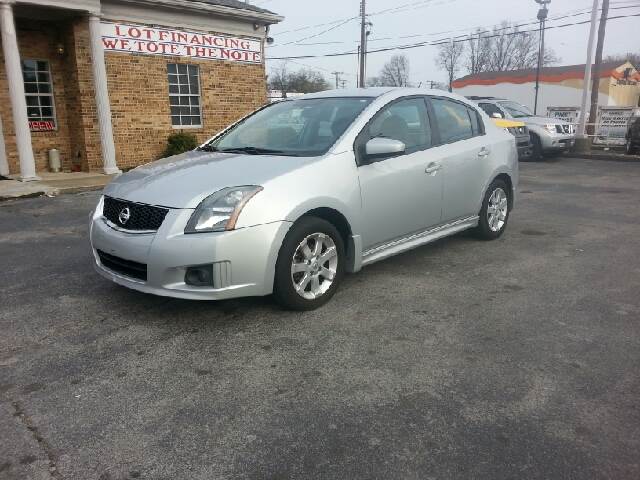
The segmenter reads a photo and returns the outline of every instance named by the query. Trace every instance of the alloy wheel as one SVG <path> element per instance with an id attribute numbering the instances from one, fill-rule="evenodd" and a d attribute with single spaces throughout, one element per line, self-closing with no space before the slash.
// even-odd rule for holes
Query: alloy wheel
<path id="1" fill-rule="evenodd" d="M 491 195 L 487 207 L 487 223 L 492 232 L 499 232 L 503 227 L 506 220 L 508 208 L 508 199 L 506 194 L 502 188 L 496 188 Z"/>
<path id="2" fill-rule="evenodd" d="M 305 237 L 296 249 L 292 259 L 291 268 L 291 278 L 295 291 L 302 297 L 308 300 L 316 299 L 328 291 L 332 284 L 336 275 L 338 264 L 338 251 L 332 238 L 324 233 L 314 233 Z"/>

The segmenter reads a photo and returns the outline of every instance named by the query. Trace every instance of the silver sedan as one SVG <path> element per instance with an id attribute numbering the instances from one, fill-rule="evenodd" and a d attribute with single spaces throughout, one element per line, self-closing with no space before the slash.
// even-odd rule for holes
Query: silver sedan
<path id="1" fill-rule="evenodd" d="M 504 232 L 514 203 L 518 176 L 517 152 L 513 136 L 493 124 L 482 110 L 462 97 L 433 89 L 369 89 L 328 91 L 284 101 L 261 108 L 220 133 L 194 151 L 146 164 L 122 175 L 108 185 L 93 215 L 90 237 L 98 273 L 121 285 L 152 294 L 191 299 L 213 300 L 272 294 L 286 308 L 305 310 L 316 308 L 331 299 L 346 272 L 358 272 L 363 266 L 466 229 L 474 229 L 480 238 L 495 239 Z"/>

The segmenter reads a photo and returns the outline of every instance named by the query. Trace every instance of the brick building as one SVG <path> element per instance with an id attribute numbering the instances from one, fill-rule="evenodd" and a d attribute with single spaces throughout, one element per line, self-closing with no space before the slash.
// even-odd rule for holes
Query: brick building
<path id="1" fill-rule="evenodd" d="M 283 20 L 279 15 L 238 0 L 20 0 L 0 0 L 1 55 L 0 68 L 0 175 L 16 174 L 23 180 L 36 179 L 38 172 L 48 169 L 48 150 L 59 149 L 63 169 L 112 173 L 159 158 L 171 133 L 178 131 L 192 132 L 201 141 L 266 101 L 264 43 L 270 25 Z"/>

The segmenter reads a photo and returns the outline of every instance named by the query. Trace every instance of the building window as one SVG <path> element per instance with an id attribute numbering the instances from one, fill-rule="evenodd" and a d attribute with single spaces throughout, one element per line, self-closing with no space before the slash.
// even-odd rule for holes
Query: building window
<path id="1" fill-rule="evenodd" d="M 34 60 L 26 59 L 21 61 L 23 75 L 29 125 L 31 130 L 52 130 L 56 128 L 55 109 L 53 95 L 53 90 L 49 62 L 44 60 Z"/>
<path id="2" fill-rule="evenodd" d="M 198 66 L 181 64 L 168 64 L 169 95 L 171 114 L 171 119 L 173 127 L 200 127 L 202 124 L 201 120 L 199 70 Z"/>

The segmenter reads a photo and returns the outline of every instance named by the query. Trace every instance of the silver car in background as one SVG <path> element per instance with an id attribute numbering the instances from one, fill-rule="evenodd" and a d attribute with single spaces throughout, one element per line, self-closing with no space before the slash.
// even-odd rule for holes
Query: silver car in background
<path id="1" fill-rule="evenodd" d="M 308 310 L 324 304 L 335 292 L 345 272 L 356 272 L 366 265 L 466 229 L 475 229 L 479 237 L 493 240 L 504 233 L 514 201 L 519 174 L 514 136 L 492 123 L 480 109 L 459 96 L 435 90 L 375 88 L 328 91 L 271 104 L 242 119 L 194 151 L 150 163 L 123 174 L 108 185 L 93 215 L 90 237 L 97 271 L 115 283 L 144 292 L 172 297 L 213 300 L 272 294 L 286 308 Z"/>
<path id="2" fill-rule="evenodd" d="M 469 96 L 468 98 L 478 104 L 490 117 L 516 120 L 524 122 L 529 130 L 531 141 L 531 160 L 539 160 L 546 154 L 558 153 L 570 150 L 575 145 L 575 127 L 570 123 L 560 119 L 536 115 L 527 107 L 512 100 L 490 97 Z"/>

